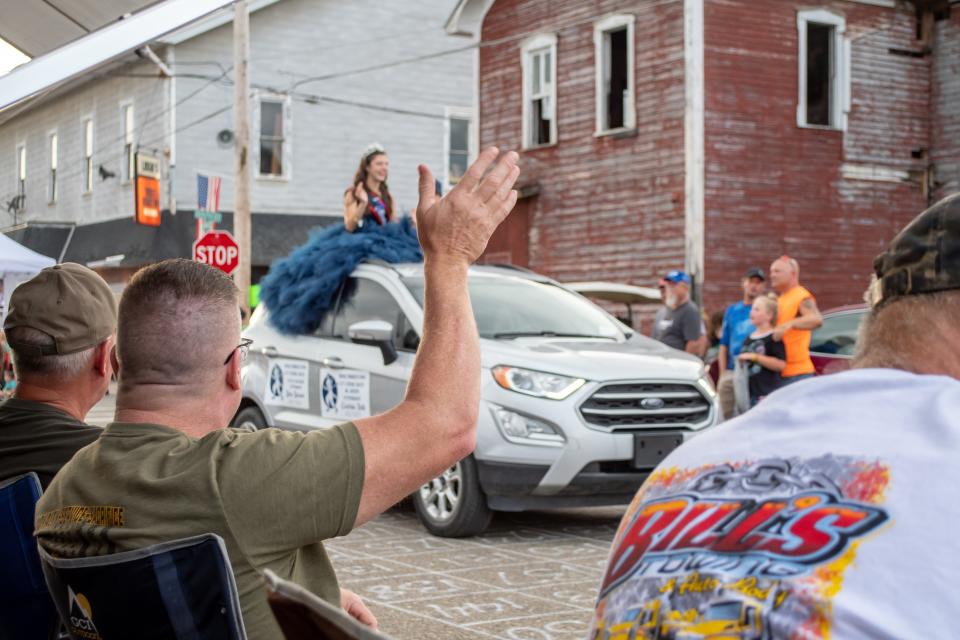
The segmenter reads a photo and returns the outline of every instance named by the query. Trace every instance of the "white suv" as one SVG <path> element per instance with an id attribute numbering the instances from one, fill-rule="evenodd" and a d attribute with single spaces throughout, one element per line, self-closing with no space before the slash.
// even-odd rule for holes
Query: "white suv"
<path id="1" fill-rule="evenodd" d="M 490 522 L 491 510 L 514 511 L 546 507 L 592 506 L 627 503 L 655 465 L 680 444 L 720 420 L 717 396 L 700 360 L 635 333 L 588 300 L 543 276 L 510 267 L 475 266 L 470 269 L 469 288 L 481 340 L 482 392 L 476 451 L 411 496 L 426 529 L 441 537 L 478 534 Z M 254 340 L 243 374 L 243 401 L 233 423 L 235 427 L 311 429 L 386 411 L 402 400 L 422 328 L 423 270 L 420 264 L 367 263 L 359 266 L 341 288 L 337 305 L 312 335 L 286 335 L 273 328 L 262 304 L 243 335 Z"/>

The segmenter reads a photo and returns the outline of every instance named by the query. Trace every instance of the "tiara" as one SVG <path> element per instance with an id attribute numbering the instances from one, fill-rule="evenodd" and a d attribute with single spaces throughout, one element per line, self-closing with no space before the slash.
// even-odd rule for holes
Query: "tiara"
<path id="1" fill-rule="evenodd" d="M 385 148 L 380 144 L 375 142 L 367 146 L 364 150 L 361 157 L 365 160 L 371 156 L 377 153 L 386 153 Z"/>

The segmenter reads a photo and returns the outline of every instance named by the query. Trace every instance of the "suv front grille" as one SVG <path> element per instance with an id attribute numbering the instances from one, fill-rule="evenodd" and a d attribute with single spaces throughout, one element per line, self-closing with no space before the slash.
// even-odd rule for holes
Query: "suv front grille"
<path id="1" fill-rule="evenodd" d="M 609 430 L 654 429 L 668 427 L 697 428 L 710 419 L 711 403 L 694 384 L 682 383 L 637 382 L 609 384 L 601 387 L 578 408 L 587 424 Z"/>

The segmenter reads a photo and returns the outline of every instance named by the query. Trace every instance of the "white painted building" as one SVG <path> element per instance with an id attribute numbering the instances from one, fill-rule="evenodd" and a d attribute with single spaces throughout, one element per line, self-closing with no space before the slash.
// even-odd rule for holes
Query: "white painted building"
<path id="1" fill-rule="evenodd" d="M 401 2 L 310 0 L 250 0 L 253 257 L 256 279 L 274 259 L 306 240 L 308 229 L 340 219 L 342 194 L 349 185 L 363 149 L 374 140 L 386 146 L 391 161 L 390 188 L 400 213 L 416 207 L 417 163 L 427 163 L 448 186 L 474 149 L 469 149 L 474 85 L 472 39 L 447 35 L 443 27 L 457 0 L 405 0 Z M 149 45 L 174 75 L 166 78 L 155 63 L 132 54 L 100 65 L 72 81 L 0 111 L 0 230 L 22 243 L 55 258 L 93 264 L 122 281 L 135 266 L 165 257 L 188 256 L 194 236 L 198 173 L 223 177 L 220 208 L 228 214 L 221 227 L 230 228 L 233 202 L 232 11 L 226 9 Z M 162 158 L 162 224 L 158 229 L 135 224 L 130 155 L 139 150 Z"/>

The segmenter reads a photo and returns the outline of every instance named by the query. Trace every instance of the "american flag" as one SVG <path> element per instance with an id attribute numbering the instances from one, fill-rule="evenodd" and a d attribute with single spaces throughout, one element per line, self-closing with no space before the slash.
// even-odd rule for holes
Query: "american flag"
<path id="1" fill-rule="evenodd" d="M 198 174 L 197 178 L 198 184 L 198 209 L 202 211 L 210 211 L 215 212 L 219 210 L 219 205 L 221 182 L 221 178 Z"/>

